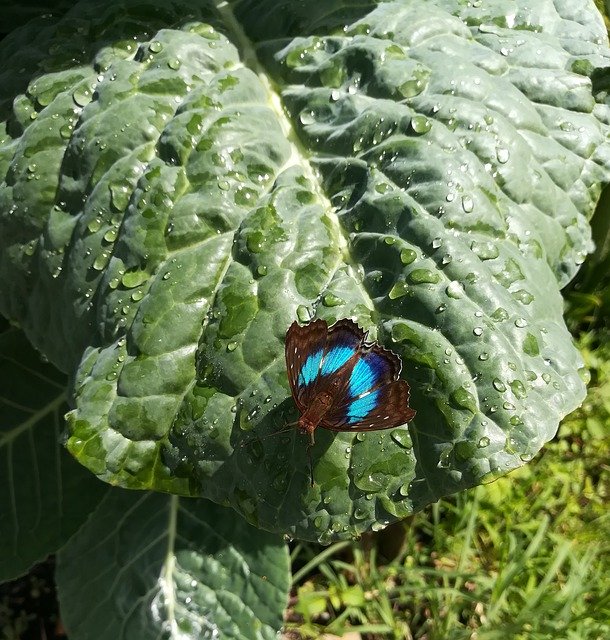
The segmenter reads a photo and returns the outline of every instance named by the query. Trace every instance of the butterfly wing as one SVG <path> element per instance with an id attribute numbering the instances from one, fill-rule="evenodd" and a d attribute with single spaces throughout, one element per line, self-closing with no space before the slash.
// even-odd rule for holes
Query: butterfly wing
<path id="1" fill-rule="evenodd" d="M 366 394 L 333 408 L 325 417 L 320 426 L 333 431 L 370 431 L 394 428 L 411 421 L 417 412 L 408 406 L 409 398 L 409 384 L 403 380 L 396 380 L 380 387 Z"/>
<path id="2" fill-rule="evenodd" d="M 414 417 L 415 411 L 408 406 L 409 396 L 409 385 L 404 381 L 398 379 L 402 365 L 399 356 L 377 344 L 369 344 L 362 347 L 342 387 L 336 396 L 336 401 L 323 419 L 320 426 L 334 431 L 360 431 L 392 428 L 405 423 Z"/>
<path id="3" fill-rule="evenodd" d="M 286 335 L 285 348 L 285 356 L 288 375 L 292 394 L 299 410 L 303 412 L 307 406 L 314 388 L 314 383 L 317 377 L 322 358 L 324 354 L 328 332 L 328 324 L 323 320 L 319 319 L 302 326 L 295 321 L 289 328 Z"/>
<path id="4" fill-rule="evenodd" d="M 341 319 L 329 328 L 325 320 L 317 319 L 302 327 L 295 321 L 287 331 L 285 351 L 286 362 L 292 393 L 299 410 L 303 412 L 309 405 L 316 393 L 324 388 L 336 375 L 340 375 L 346 365 L 357 353 L 364 341 L 366 334 L 356 323 L 349 319 Z"/>

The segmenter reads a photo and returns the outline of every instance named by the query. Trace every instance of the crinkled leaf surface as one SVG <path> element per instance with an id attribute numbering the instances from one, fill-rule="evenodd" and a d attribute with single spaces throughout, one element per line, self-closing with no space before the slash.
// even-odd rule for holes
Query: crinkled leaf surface
<path id="1" fill-rule="evenodd" d="M 46 28 L 13 33 L 1 46 L 4 123 L 0 136 L 0 306 L 53 362 L 74 376 L 74 410 L 70 416 L 69 450 L 100 478 L 127 487 L 160 489 L 230 504 L 258 526 L 323 541 L 381 526 L 452 492 L 487 481 L 523 464 L 555 433 L 559 420 L 582 400 L 581 362 L 564 325 L 559 287 L 571 278 L 591 247 L 588 220 L 608 175 L 607 42 L 602 22 L 592 3 L 579 0 L 461 2 L 457 0 L 375 2 L 251 1 L 219 2 L 83 2 Z M 264 438 L 296 418 L 283 363 L 283 339 L 290 322 L 315 316 L 329 320 L 350 316 L 402 357 L 417 417 L 408 428 L 353 436 L 319 431 L 313 451 L 315 486 L 309 486 L 304 440 L 296 433 Z"/>
<path id="2" fill-rule="evenodd" d="M 57 581 L 63 621 L 71 639 L 95 638 L 99 640 L 142 640 L 163 638 L 192 638 L 226 640 L 273 640 L 280 630 L 290 582 L 289 557 L 286 545 L 279 536 L 255 529 L 233 511 L 206 500 L 112 489 L 85 525 L 58 556 Z"/>
<path id="3" fill-rule="evenodd" d="M 26 572 L 36 562 L 55 552 L 68 540 L 98 503 L 107 487 L 74 461 L 59 442 L 64 423 L 64 414 L 67 409 L 66 377 L 48 363 L 44 363 L 20 331 L 12 329 L 0 335 L 0 514 L 0 582 L 12 579 Z"/>

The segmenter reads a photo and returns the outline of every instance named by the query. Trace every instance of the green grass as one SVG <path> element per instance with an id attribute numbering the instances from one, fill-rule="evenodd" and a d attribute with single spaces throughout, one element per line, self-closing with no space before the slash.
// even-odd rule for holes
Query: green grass
<path id="1" fill-rule="evenodd" d="M 314 545 L 298 544 L 293 548 L 294 596 L 286 628 L 287 638 L 318 638 L 324 633 L 342 635 L 349 631 L 358 632 L 365 638 L 419 638 L 429 640 L 481 640 L 530 639 L 605 640 L 610 637 L 610 582 L 609 578 L 610 522 L 605 504 L 609 490 L 610 426 L 610 332 L 601 328 L 598 333 L 583 334 L 579 345 L 593 377 L 585 404 L 563 422 L 557 437 L 530 463 L 498 481 L 446 499 L 388 530 L 353 543 L 342 543 L 323 549 Z"/>

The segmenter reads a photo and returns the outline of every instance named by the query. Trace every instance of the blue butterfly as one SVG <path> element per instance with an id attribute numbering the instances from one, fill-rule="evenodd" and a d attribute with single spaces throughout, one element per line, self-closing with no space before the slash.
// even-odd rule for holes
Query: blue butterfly
<path id="1" fill-rule="evenodd" d="M 286 335 L 285 348 L 286 365 L 293 398 L 301 414 L 297 424 L 300 430 L 308 434 L 313 446 L 315 429 L 319 426 L 333 431 L 370 431 L 393 428 L 412 420 L 416 412 L 408 406 L 409 398 L 409 386 L 406 381 L 398 379 L 402 365 L 399 356 L 375 343 L 366 342 L 367 335 L 355 322 L 346 318 L 338 321 L 329 328 L 325 320 L 317 319 L 302 327 L 295 321 L 289 328 Z"/>

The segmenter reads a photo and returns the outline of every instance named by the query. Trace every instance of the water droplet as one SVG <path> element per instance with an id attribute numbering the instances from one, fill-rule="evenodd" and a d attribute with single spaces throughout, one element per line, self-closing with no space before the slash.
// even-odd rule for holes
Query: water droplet
<path id="1" fill-rule="evenodd" d="M 24 253 L 28 256 L 32 256 L 33 255 L 38 244 L 38 239 L 34 239 L 27 243 L 24 249 Z"/>
<path id="2" fill-rule="evenodd" d="M 479 439 L 477 446 L 480 448 L 484 448 L 490 445 L 490 441 L 489 437 L 484 436 Z"/>
<path id="3" fill-rule="evenodd" d="M 316 121 L 315 114 L 314 110 L 303 110 L 300 114 L 299 118 L 302 124 L 306 126 L 312 124 Z"/>
<path id="4" fill-rule="evenodd" d="M 456 281 L 451 281 L 445 290 L 447 296 L 454 299 L 458 299 L 463 297 L 464 291 L 463 286 L 460 282 Z"/>
<path id="5" fill-rule="evenodd" d="M 407 265 L 411 263 L 416 259 L 417 255 L 415 251 L 409 248 L 401 249 L 400 257 L 402 264 Z"/>
<path id="6" fill-rule="evenodd" d="M 510 157 L 510 153 L 508 149 L 504 147 L 497 147 L 496 150 L 496 155 L 498 162 L 502 164 L 506 163 L 509 159 Z"/>
<path id="7" fill-rule="evenodd" d="M 400 495 L 404 497 L 408 496 L 409 494 L 410 483 L 405 483 L 400 486 L 399 491 Z"/>
<path id="8" fill-rule="evenodd" d="M 110 242 L 114 242 L 117 236 L 117 229 L 113 228 L 111 228 L 103 236 L 105 241 Z"/>
<path id="9" fill-rule="evenodd" d="M 481 352 L 483 353 L 479 354 L 478 358 L 480 361 L 484 361 L 488 360 L 489 356 L 490 355 L 486 352 Z"/>
<path id="10" fill-rule="evenodd" d="M 521 381 L 516 379 L 510 382 L 510 386 L 513 393 L 518 399 L 523 399 L 526 395 L 526 389 L 524 385 Z"/>
<path id="11" fill-rule="evenodd" d="M 482 260 L 488 260 L 497 258 L 499 255 L 499 249 L 493 242 L 489 241 L 473 241 L 470 247 L 474 254 Z"/>
<path id="12" fill-rule="evenodd" d="M 524 318 L 520 317 L 516 319 L 514 323 L 516 327 L 521 328 L 522 328 L 526 327 L 528 323 L 527 322 Z"/>
<path id="13" fill-rule="evenodd" d="M 462 207 L 464 211 L 464 212 L 469 213 L 473 211 L 474 207 L 474 203 L 473 199 L 469 196 L 465 194 L 462 198 Z"/>
<path id="14" fill-rule="evenodd" d="M 181 61 L 177 58 L 172 58 L 167 62 L 167 66 L 171 69 L 173 70 L 177 70 L 179 69 L 181 65 Z"/>
<path id="15" fill-rule="evenodd" d="M 355 511 L 354 512 L 354 517 L 357 519 L 361 520 L 365 518 L 368 512 L 360 507 L 356 507 Z"/>
<path id="16" fill-rule="evenodd" d="M 391 432 L 391 437 L 393 441 L 403 448 L 408 450 L 412 449 L 412 442 L 409 433 L 403 429 Z"/>
<path id="17" fill-rule="evenodd" d="M 446 449 L 440 453 L 438 464 L 437 466 L 440 468 L 449 468 L 450 466 L 451 449 Z"/>
<path id="18" fill-rule="evenodd" d="M 263 249 L 265 243 L 265 239 L 264 235 L 262 231 L 253 231 L 247 235 L 246 241 L 246 245 L 248 250 L 253 253 L 260 253 Z"/>
<path id="19" fill-rule="evenodd" d="M 237 348 L 238 344 L 236 341 L 230 341 L 227 345 L 227 351 L 232 352 Z"/>
<path id="20" fill-rule="evenodd" d="M 110 192 L 112 205 L 116 211 L 124 211 L 127 207 L 131 192 L 131 186 L 125 182 L 120 182 L 118 183 L 113 183 L 108 186 Z"/>
<path id="21" fill-rule="evenodd" d="M 425 81 L 426 77 L 423 73 L 420 72 L 420 77 L 415 77 L 412 79 L 405 82 L 397 88 L 400 94 L 406 98 L 411 98 L 416 96 L 420 94 L 424 89 L 426 85 Z"/>
<path id="22" fill-rule="evenodd" d="M 443 303 L 436 308 L 435 313 L 438 314 L 442 313 L 443 312 L 447 309 L 447 305 Z"/>
<path id="23" fill-rule="evenodd" d="M 473 330 L 473 334 L 476 336 L 481 336 L 483 333 L 483 328 L 481 327 L 475 327 Z"/>
<path id="24" fill-rule="evenodd" d="M 136 269 L 136 270 L 126 272 L 121 279 L 122 284 L 127 288 L 134 288 L 144 283 L 148 278 L 148 273 L 145 271 Z"/>
<path id="25" fill-rule="evenodd" d="M 415 284 L 433 284 L 438 283 L 441 279 L 440 274 L 433 272 L 428 269 L 415 269 L 408 274 L 409 281 Z"/>
<path id="26" fill-rule="evenodd" d="M 309 309 L 304 305 L 299 305 L 296 310 L 296 314 L 298 319 L 300 323 L 308 323 L 312 319 L 313 315 L 311 315 Z"/>
<path id="27" fill-rule="evenodd" d="M 525 290 L 522 289 L 517 291 L 512 294 L 513 298 L 514 298 L 523 304 L 526 305 L 530 304 L 533 301 L 534 297 L 532 294 Z"/>
<path id="28" fill-rule="evenodd" d="M 95 270 L 101 271 L 107 264 L 109 260 L 110 255 L 108 252 L 104 251 L 97 256 L 92 265 Z"/>
<path id="29" fill-rule="evenodd" d="M 508 313 L 505 309 L 500 307 L 495 310 L 490 316 L 494 321 L 499 322 L 505 321 L 509 318 L 509 314 Z"/>
<path id="30" fill-rule="evenodd" d="M 524 341 L 523 342 L 523 349 L 526 354 L 535 357 L 540 354 L 540 350 L 539 346 L 538 341 L 534 335 L 528 332 Z"/>
<path id="31" fill-rule="evenodd" d="M 421 134 L 427 133 L 431 129 L 432 125 L 432 121 L 426 117 L 421 115 L 417 115 L 412 118 L 411 123 L 411 127 L 414 133 Z"/>
<path id="32" fill-rule="evenodd" d="M 493 383 L 492 381 L 493 386 L 497 391 L 501 392 L 505 392 L 506 390 L 506 385 L 498 378 L 494 378 Z"/>
<path id="33" fill-rule="evenodd" d="M 477 412 L 477 402 L 475 397 L 473 394 L 463 387 L 459 387 L 455 391 L 450 394 L 450 400 L 458 407 L 469 411 L 474 414 Z"/>
<path id="34" fill-rule="evenodd" d="M 328 293 L 323 296 L 322 301 L 323 305 L 327 307 L 333 307 L 345 304 L 345 300 L 331 293 Z"/>
<path id="35" fill-rule="evenodd" d="M 399 298 L 407 295 L 411 293 L 410 287 L 406 282 L 402 281 L 397 281 L 389 292 L 388 296 L 391 300 Z"/>
<path id="36" fill-rule="evenodd" d="M 87 228 L 89 232 L 94 233 L 98 231 L 101 227 L 102 222 L 101 218 L 98 217 L 93 219 L 87 224 Z"/>

